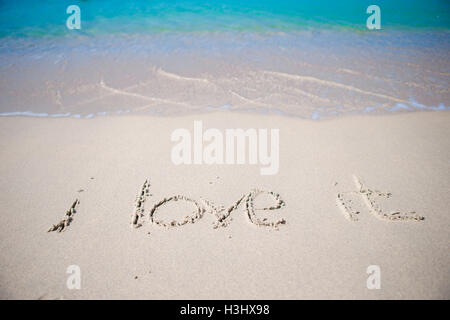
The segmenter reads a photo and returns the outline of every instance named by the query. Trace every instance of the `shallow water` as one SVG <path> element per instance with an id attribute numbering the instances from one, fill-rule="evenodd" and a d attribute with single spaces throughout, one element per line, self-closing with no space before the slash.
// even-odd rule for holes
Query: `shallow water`
<path id="1" fill-rule="evenodd" d="M 66 7 L 73 4 L 80 6 L 82 17 L 82 33 L 92 35 L 118 33 L 156 33 L 165 31 L 178 32 L 227 31 L 256 31 L 265 32 L 282 31 L 287 32 L 292 31 L 331 28 L 359 30 L 364 29 L 367 16 L 366 9 L 374 1 L 366 0 L 318 0 L 314 1 L 304 0 L 224 0 L 220 1 L 190 0 L 156 0 L 152 1 L 142 0 L 124 1 L 120 0 L 74 1 L 69 2 L 54 0 L 40 1 L 26 0 L 0 1 L 0 36 L 30 36 L 71 35 L 71 31 L 65 29 Z M 450 2 L 445 0 L 430 0 L 426 1 L 416 0 L 380 0 L 375 3 L 382 9 L 383 28 L 388 29 L 448 29 L 450 25 Z"/>
<path id="2" fill-rule="evenodd" d="M 173 115 L 221 110 L 282 114 L 315 120 L 349 114 L 367 113 L 374 114 L 420 110 L 450 110 L 448 87 L 450 72 L 449 1 L 379 1 L 382 17 L 382 30 L 370 31 L 365 26 L 367 15 L 364 11 L 370 3 L 365 1 L 247 1 L 243 4 L 237 1 L 73 1 L 81 7 L 82 30 L 68 30 L 65 25 L 66 4 L 59 1 L 0 1 L 0 116 L 35 116 L 91 118 L 102 115 L 142 114 Z"/>

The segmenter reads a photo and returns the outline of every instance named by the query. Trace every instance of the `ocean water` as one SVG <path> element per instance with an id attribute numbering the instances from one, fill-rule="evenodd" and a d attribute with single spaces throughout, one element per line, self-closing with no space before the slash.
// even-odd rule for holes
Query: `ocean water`
<path id="1" fill-rule="evenodd" d="M 381 9 L 383 30 L 408 29 L 412 30 L 433 29 L 445 30 L 450 28 L 450 0 L 380 0 L 376 1 L 368 0 L 244 0 L 203 1 L 199 0 L 90 0 L 80 1 L 48 0 L 44 1 L 26 0 L 0 0 L 0 36 L 70 36 L 74 34 L 64 27 L 67 18 L 66 9 L 69 5 L 76 4 L 81 8 L 82 24 L 81 33 L 91 35 L 119 33 L 125 33 L 190 32 L 207 32 L 240 31 L 269 32 L 320 29 L 348 29 L 364 32 L 367 17 L 366 8 L 375 2 Z"/>
<path id="2" fill-rule="evenodd" d="M 419 110 L 450 110 L 450 0 L 376 0 L 381 10 L 381 30 L 368 30 L 366 8 L 375 3 L 371 0 L 248 0 L 244 1 L 156 0 L 89 0 L 81 1 L 49 0 L 45 1 L 25 0 L 10 1 L 0 0 L 0 116 L 76 117 L 85 118 L 111 114 L 146 113 L 164 115 L 223 110 L 282 114 L 316 120 L 348 114 L 405 112 Z M 81 30 L 69 30 L 66 26 L 66 7 L 76 4 L 81 9 Z"/>

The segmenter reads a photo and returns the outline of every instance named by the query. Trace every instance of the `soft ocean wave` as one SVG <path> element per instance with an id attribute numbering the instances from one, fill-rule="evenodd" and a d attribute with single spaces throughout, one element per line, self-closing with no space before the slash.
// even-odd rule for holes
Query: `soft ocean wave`
<path id="1" fill-rule="evenodd" d="M 448 87 L 450 79 L 450 2 L 434 0 L 425 1 L 376 1 L 381 8 L 382 30 L 369 31 L 366 27 L 366 9 L 372 1 L 358 0 L 336 1 L 277 0 L 177 1 L 120 1 L 116 0 L 70 1 L 81 8 L 81 30 L 67 30 L 66 25 L 68 3 L 61 1 L 0 1 L 0 96 L 0 116 L 66 117 L 89 118 L 106 115 L 138 114 L 175 115 L 218 110 L 269 113 L 313 119 L 319 119 L 351 114 L 374 114 L 423 110 L 448 110 L 450 102 Z"/>

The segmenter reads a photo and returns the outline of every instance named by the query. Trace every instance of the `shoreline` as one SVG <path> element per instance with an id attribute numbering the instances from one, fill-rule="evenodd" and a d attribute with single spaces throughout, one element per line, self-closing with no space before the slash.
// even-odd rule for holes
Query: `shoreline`
<path id="1" fill-rule="evenodd" d="M 129 117 L 161 119 L 174 119 L 192 117 L 200 117 L 219 114 L 231 114 L 247 116 L 255 115 L 256 116 L 271 117 L 271 116 L 291 119 L 295 119 L 303 121 L 321 122 L 332 121 L 340 119 L 358 117 L 388 117 L 392 116 L 422 113 L 444 113 L 450 111 L 446 107 L 426 110 L 421 109 L 400 111 L 395 111 L 387 113 L 383 112 L 372 112 L 354 113 L 315 118 L 304 118 L 300 116 L 292 114 L 287 114 L 274 110 L 268 110 L 262 111 L 252 110 L 232 109 L 221 107 L 214 108 L 210 107 L 205 110 L 198 110 L 195 112 L 175 115 L 171 114 L 167 115 L 161 114 L 147 113 L 135 114 L 125 111 L 113 113 L 101 112 L 97 114 L 91 114 L 83 117 L 79 114 L 58 114 L 34 113 L 30 111 L 3 113 L 5 114 L 0 113 L 0 119 L 5 118 L 16 118 L 45 119 L 64 119 L 87 120 L 92 120 L 100 118 L 114 118 Z"/>
<path id="2" fill-rule="evenodd" d="M 72 40 L 36 42 L 14 48 L 5 43 L 0 52 L 3 61 L 0 70 L 8 81 L 0 82 L 1 103 L 0 114 L 22 111 L 40 114 L 93 116 L 98 113 L 109 112 L 153 113 L 166 115 L 201 111 L 208 108 L 217 109 L 223 108 L 270 111 L 308 118 L 317 118 L 343 114 L 423 109 L 449 109 L 448 72 L 449 61 L 446 49 L 450 46 L 445 32 L 430 36 L 413 34 L 408 36 L 379 34 L 351 35 L 332 33 L 257 36 L 252 34 L 188 36 L 183 35 L 128 37 Z"/>
<path id="3" fill-rule="evenodd" d="M 93 116 L 98 113 L 128 112 L 137 114 L 150 113 L 173 115 L 181 113 L 195 113 L 209 108 L 216 109 L 224 108 L 276 112 L 308 118 L 332 117 L 340 114 L 380 112 L 394 112 L 398 110 L 433 109 L 449 109 L 448 72 L 449 63 L 447 33 L 439 33 L 429 37 L 425 35 L 387 36 L 383 34 L 353 35 L 339 35 L 335 40 L 332 33 L 257 36 L 253 34 L 188 36 L 179 35 L 152 37 L 89 39 L 40 42 L 16 48 L 5 45 L 0 52 L 0 56 L 4 62 L 0 67 L 6 81 L 0 82 L 1 103 L 0 114 L 22 111 L 40 114 Z"/>

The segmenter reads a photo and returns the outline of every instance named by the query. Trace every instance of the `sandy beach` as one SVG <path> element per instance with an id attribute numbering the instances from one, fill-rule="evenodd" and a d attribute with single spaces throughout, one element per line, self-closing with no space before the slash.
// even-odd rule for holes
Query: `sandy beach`
<path id="1" fill-rule="evenodd" d="M 213 299 L 214 316 L 228 315 L 221 300 L 250 300 L 239 315 L 252 314 L 246 307 L 264 307 L 256 300 L 267 300 L 267 316 L 303 309 L 296 304 L 277 308 L 270 300 L 325 299 L 450 299 L 450 161 L 450 2 L 441 0 L 354 1 L 260 0 L 238 1 L 168 0 L 48 1 L 0 1 L 0 300 L 154 299 L 158 300 L 182 299 L 170 305 L 151 302 L 157 308 L 183 317 L 194 300 Z"/>
<path id="2" fill-rule="evenodd" d="M 450 113 L 434 111 L 378 116 L 360 115 L 317 121 L 271 115 L 259 115 L 223 111 L 205 114 L 174 117 L 133 116 L 101 117 L 91 119 L 0 117 L 0 147 L 2 151 L 0 207 L 0 298 L 5 299 L 278 299 L 450 299 L 448 246 L 450 219 L 449 215 L 450 141 Z M 172 131 L 178 128 L 191 129 L 198 118 L 209 128 L 280 128 L 280 159 L 278 175 L 260 175 L 259 165 L 174 165 L 170 160 Z M 204 201 L 228 208 L 254 189 L 272 191 L 284 203 L 279 209 L 253 212 L 264 221 L 286 220 L 277 226 L 258 226 L 249 218 L 244 201 L 232 211 L 226 225 L 213 228 L 217 218 L 207 207 Z M 364 189 L 392 195 L 375 197 L 383 213 L 404 215 L 410 212 L 424 219 L 392 221 L 370 210 L 354 182 L 353 175 L 364 181 Z M 167 227 L 150 222 L 150 209 L 164 199 L 176 195 L 195 200 L 204 210 L 203 216 L 184 225 L 170 226 L 170 220 L 181 221 L 196 210 L 192 202 L 171 200 L 157 208 L 154 216 L 169 223 Z M 139 229 L 131 226 L 132 216 L 136 211 L 136 201 L 147 178 L 149 182 Z M 378 265 L 381 271 L 381 289 L 368 291 L 366 270 L 369 265 Z M 66 284 L 70 265 L 80 266 L 81 286 L 79 290 L 69 290 Z M 46 232 L 64 217 L 76 199 L 80 200 L 64 232 Z M 269 207 L 281 203 L 268 193 L 253 198 L 253 208 Z M 357 211 L 357 221 L 353 221 L 339 205 L 338 194 L 345 194 L 345 201 Z"/>

